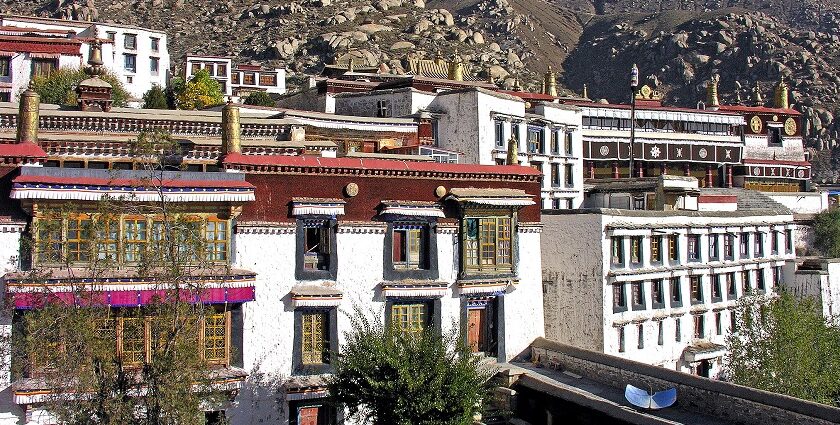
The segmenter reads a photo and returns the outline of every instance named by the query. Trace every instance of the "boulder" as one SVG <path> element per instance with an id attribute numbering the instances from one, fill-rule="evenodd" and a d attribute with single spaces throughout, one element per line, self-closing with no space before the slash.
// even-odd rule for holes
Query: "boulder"
<path id="1" fill-rule="evenodd" d="M 416 48 L 415 44 L 407 41 L 399 41 L 394 43 L 390 46 L 390 50 L 415 49 Z"/>

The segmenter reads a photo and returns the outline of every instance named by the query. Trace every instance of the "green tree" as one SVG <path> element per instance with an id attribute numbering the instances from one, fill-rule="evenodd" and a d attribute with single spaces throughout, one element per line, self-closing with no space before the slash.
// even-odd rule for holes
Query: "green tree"
<path id="1" fill-rule="evenodd" d="M 37 378 L 52 391 L 43 398 L 43 406 L 57 417 L 57 423 L 72 425 L 205 425 L 202 407 L 223 402 L 229 396 L 213 382 L 205 345 L 200 344 L 208 326 L 218 326 L 219 312 L 212 307 L 190 302 L 205 289 L 196 272 L 218 265 L 210 261 L 202 229 L 194 214 L 160 195 L 160 199 L 146 202 L 125 198 L 67 204 L 43 204 L 33 223 L 32 237 L 24 244 L 31 249 L 33 267 L 22 273 L 24 282 L 38 289 L 40 307 L 19 314 L 14 326 L 13 343 L 13 373 L 20 377 Z M 101 278 L 117 276 L 133 277 L 152 284 L 158 295 L 142 308 L 112 308 L 103 302 L 102 288 L 83 283 L 71 284 L 74 303 L 61 302 L 53 293 L 48 278 L 59 275 L 80 277 L 96 282 Z M 180 148 L 177 142 L 164 133 L 143 133 L 131 144 L 133 157 L 138 158 L 134 175 L 148 191 L 162 193 L 165 163 Z M 126 238 L 123 242 L 140 240 L 144 242 L 118 252 L 120 233 Z M 124 217 L 131 217 L 132 234 L 118 232 Z M 135 261 L 131 264 L 120 264 L 120 259 L 130 255 Z M 64 233 L 78 242 L 61 243 Z"/>
<path id="2" fill-rule="evenodd" d="M 463 340 L 454 332 L 444 335 L 434 328 L 416 332 L 402 331 L 396 327 L 383 325 L 380 319 L 371 319 L 362 312 L 358 311 L 350 318 L 353 331 L 346 333 L 346 341 L 335 361 L 335 372 L 328 385 L 334 403 L 346 406 L 351 416 L 363 418 L 376 425 L 464 425 L 472 423 L 474 414 L 479 411 L 482 398 L 488 391 L 488 382 L 494 371 L 481 363 L 479 358 L 473 355 Z"/>
<path id="3" fill-rule="evenodd" d="M 798 298 L 783 292 L 778 298 L 769 298 L 759 295 L 750 295 L 741 299 L 735 312 L 737 328 L 727 339 L 728 351 L 724 364 L 725 375 L 735 383 L 751 387 L 827 404 L 840 405 L 840 331 L 834 321 L 823 318 L 822 305 L 812 298 Z"/>
<path id="4" fill-rule="evenodd" d="M 815 247 L 824 255 L 834 258 L 840 257 L 840 208 L 833 208 L 817 215 L 814 220 L 814 236 Z"/>
<path id="5" fill-rule="evenodd" d="M 82 69 L 74 68 L 59 68 L 51 72 L 45 76 L 36 76 L 32 78 L 31 83 L 32 87 L 41 97 L 42 103 L 47 103 L 71 106 L 76 106 L 77 96 L 75 90 L 76 86 L 83 80 L 90 77 Z M 126 106 L 129 95 L 119 78 L 109 71 L 100 77 L 112 85 L 112 94 L 113 106 L 120 107 Z"/>
<path id="6" fill-rule="evenodd" d="M 261 91 L 254 91 L 249 94 L 244 101 L 244 104 L 249 105 L 262 106 L 271 107 L 275 106 L 275 102 L 268 93 Z"/>
<path id="7" fill-rule="evenodd" d="M 193 75 L 191 79 L 180 87 L 176 89 L 176 101 L 178 109 L 199 109 L 210 106 L 222 104 L 224 100 L 219 82 L 212 78 L 207 70 L 203 69 Z"/>
<path id="8" fill-rule="evenodd" d="M 160 86 L 155 84 L 143 95 L 144 104 L 144 108 L 149 109 L 168 109 L 169 107 L 166 93 Z"/>

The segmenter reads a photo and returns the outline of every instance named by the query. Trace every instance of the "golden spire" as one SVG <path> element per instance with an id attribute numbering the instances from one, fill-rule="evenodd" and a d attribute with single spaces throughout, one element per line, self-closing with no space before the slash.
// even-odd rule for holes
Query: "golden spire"
<path id="1" fill-rule="evenodd" d="M 347 72 L 353 72 L 354 70 L 354 61 L 353 57 L 350 57 L 348 61 Z"/>
<path id="2" fill-rule="evenodd" d="M 586 84 L 584 84 L 583 87 L 582 94 L 582 98 L 585 99 L 589 99 L 588 93 L 588 89 Z"/>
<path id="3" fill-rule="evenodd" d="M 514 79 L 513 85 L 512 88 L 513 91 L 522 91 L 522 87 L 519 80 L 518 76 L 517 75 Z"/>
<path id="4" fill-rule="evenodd" d="M 448 79 L 456 81 L 464 81 L 464 66 L 456 49 L 454 54 L 453 61 L 449 64 L 449 68 Z"/>
<path id="5" fill-rule="evenodd" d="M 553 71 L 551 66 L 549 66 L 548 70 L 544 76 L 544 80 L 543 84 L 544 88 L 543 93 L 554 97 L 558 96 L 556 81 L 556 75 Z"/>
<path id="6" fill-rule="evenodd" d="M 18 116 L 17 121 L 17 135 L 16 139 L 17 143 L 38 143 L 39 113 L 40 97 L 32 87 L 31 81 L 30 86 L 20 95 Z"/>
<path id="7" fill-rule="evenodd" d="M 444 65 L 445 62 L 444 61 L 443 56 L 440 50 L 438 49 L 436 52 L 436 54 L 434 60 L 435 65 L 440 66 Z"/>
<path id="8" fill-rule="evenodd" d="M 516 138 L 512 136 L 508 141 L 507 151 L 507 155 L 506 164 L 509 165 L 519 165 L 518 152 L 518 143 Z"/>
<path id="9" fill-rule="evenodd" d="M 720 107 L 718 92 L 718 86 L 720 78 L 718 74 L 714 74 L 711 78 L 706 84 L 706 107 L 711 110 L 716 110 Z"/>
<path id="10" fill-rule="evenodd" d="M 787 84 L 783 80 L 781 77 L 774 91 L 774 105 L 776 108 L 787 109 L 790 107 L 788 97 L 789 99 L 789 90 Z"/>
<path id="11" fill-rule="evenodd" d="M 753 94 L 752 98 L 753 106 L 764 106 L 764 102 L 761 94 L 761 90 L 758 84 L 759 83 L 756 83 L 753 89 Z"/>

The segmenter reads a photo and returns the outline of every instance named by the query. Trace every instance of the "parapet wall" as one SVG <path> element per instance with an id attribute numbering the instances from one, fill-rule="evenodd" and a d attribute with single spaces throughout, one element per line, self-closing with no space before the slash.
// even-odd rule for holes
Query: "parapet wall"
<path id="1" fill-rule="evenodd" d="M 555 367 L 570 371 L 602 384 L 622 388 L 628 383 L 641 388 L 652 387 L 655 391 L 676 386 L 678 393 L 678 402 L 681 409 L 714 416 L 733 423 L 747 425 L 787 424 L 814 425 L 836 424 L 840 419 L 840 409 L 782 395 L 749 388 L 730 383 L 712 380 L 604 354 L 585 350 L 539 338 L 531 346 L 532 360 L 549 367 Z"/>

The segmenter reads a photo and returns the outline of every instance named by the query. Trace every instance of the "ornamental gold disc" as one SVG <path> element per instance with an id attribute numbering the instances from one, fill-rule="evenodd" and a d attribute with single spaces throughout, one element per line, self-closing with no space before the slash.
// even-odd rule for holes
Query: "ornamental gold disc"
<path id="1" fill-rule="evenodd" d="M 763 127 L 763 123 L 760 117 L 758 116 L 753 116 L 750 120 L 749 126 L 753 133 L 759 133 L 761 132 Z"/>
<path id="2" fill-rule="evenodd" d="M 797 131 L 797 124 L 795 119 L 791 117 L 790 117 L 785 120 L 784 126 L 784 130 L 786 135 L 791 136 L 795 135 Z"/>

